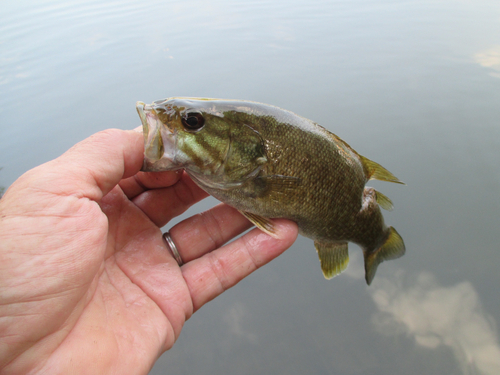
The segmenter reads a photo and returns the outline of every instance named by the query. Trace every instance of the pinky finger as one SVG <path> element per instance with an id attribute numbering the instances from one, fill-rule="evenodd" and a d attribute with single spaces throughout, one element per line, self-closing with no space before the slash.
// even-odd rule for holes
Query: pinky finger
<path id="1" fill-rule="evenodd" d="M 296 224 L 287 220 L 274 220 L 279 238 L 273 238 L 256 228 L 238 239 L 199 258 L 186 263 L 181 269 L 191 295 L 194 311 L 198 310 L 202 306 L 234 285 L 257 269 L 269 262 L 281 254 L 292 245 L 297 236 L 298 230 Z"/>

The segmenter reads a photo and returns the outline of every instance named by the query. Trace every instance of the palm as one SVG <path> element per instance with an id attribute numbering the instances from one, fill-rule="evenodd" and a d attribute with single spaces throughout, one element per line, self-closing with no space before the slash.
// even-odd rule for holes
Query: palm
<path id="1" fill-rule="evenodd" d="M 48 363 L 57 364 L 79 353 L 83 362 L 88 355 L 94 355 L 104 350 L 107 356 L 117 359 L 114 371 L 127 374 L 127 369 L 134 368 L 140 373 L 150 368 L 158 354 L 172 346 L 186 319 L 191 315 L 193 308 L 190 292 L 178 265 L 165 248 L 159 227 L 149 219 L 144 212 L 127 197 L 119 186 L 102 198 L 101 210 L 96 210 L 94 202 L 86 200 L 83 204 L 91 207 L 76 206 L 79 212 L 86 210 L 89 214 L 70 224 L 80 228 L 94 224 L 80 235 L 67 242 L 64 250 L 74 253 L 76 248 L 81 256 L 92 255 L 79 271 L 73 273 L 73 280 L 66 281 L 78 285 L 65 300 L 66 306 L 59 306 L 72 318 L 58 328 L 59 332 L 67 334 Z M 194 186 L 190 185 L 198 199 L 205 195 Z M 85 342 L 86 348 L 78 338 L 83 335 L 92 336 Z M 63 294 L 67 292 L 61 284 Z"/>
<path id="2" fill-rule="evenodd" d="M 89 261 L 81 272 L 87 276 L 85 282 L 72 291 L 78 302 L 74 307 L 71 298 L 66 298 L 67 308 L 72 308 L 72 319 L 58 329 L 68 333 L 49 361 L 55 364 L 72 358 L 76 352 L 82 357 L 77 360 L 85 362 L 87 357 L 101 354 L 101 358 L 111 357 L 117 359 L 115 364 L 121 368 L 115 368 L 116 373 L 128 373 L 127 369 L 134 368 L 140 373 L 149 368 L 158 354 L 158 349 L 165 350 L 172 346 L 175 339 L 174 331 L 179 332 L 183 322 L 179 315 L 171 324 L 160 306 L 168 308 L 168 299 L 159 299 L 169 292 L 160 284 L 162 279 L 169 282 L 163 285 L 177 284 L 175 290 L 182 290 L 174 298 L 181 298 L 189 306 L 189 294 L 177 265 L 167 253 L 158 229 L 151 221 L 145 219 L 143 212 L 117 193 L 113 192 L 113 200 L 122 200 L 122 205 L 105 208 L 109 221 L 109 230 L 107 234 L 97 225 L 93 230 L 97 237 L 88 241 L 88 250 L 82 241 L 79 245 L 83 252 L 90 251 L 96 242 L 102 242 L 101 250 L 94 253 L 95 257 Z M 154 256 L 159 258 L 157 264 L 150 264 L 144 261 L 143 255 L 150 259 Z M 79 338 L 84 335 L 88 336 L 84 348 Z M 102 223 L 103 218 L 96 218 L 95 223 Z"/>

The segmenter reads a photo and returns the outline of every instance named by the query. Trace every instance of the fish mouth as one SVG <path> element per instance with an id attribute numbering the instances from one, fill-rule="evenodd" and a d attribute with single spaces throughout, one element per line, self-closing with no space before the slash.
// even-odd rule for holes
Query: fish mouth
<path id="1" fill-rule="evenodd" d="M 152 105 L 148 105 L 140 101 L 136 102 L 136 108 L 142 123 L 144 140 L 144 159 L 142 171 L 162 171 L 179 169 L 182 168 L 175 163 L 176 149 L 176 136 L 158 117 L 157 113 Z"/>

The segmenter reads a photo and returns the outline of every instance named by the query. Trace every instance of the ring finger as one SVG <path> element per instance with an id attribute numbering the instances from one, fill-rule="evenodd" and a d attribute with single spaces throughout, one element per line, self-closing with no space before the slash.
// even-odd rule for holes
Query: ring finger
<path id="1" fill-rule="evenodd" d="M 234 208 L 224 204 L 219 204 L 211 209 L 200 214 L 195 215 L 175 225 L 169 232 L 172 239 L 184 263 L 186 263 L 220 247 L 231 239 L 240 234 L 252 226 L 250 222 Z"/>

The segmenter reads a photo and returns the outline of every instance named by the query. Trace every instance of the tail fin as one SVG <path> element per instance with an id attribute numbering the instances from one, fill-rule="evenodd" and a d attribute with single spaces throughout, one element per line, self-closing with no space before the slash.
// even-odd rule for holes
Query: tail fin
<path id="1" fill-rule="evenodd" d="M 384 242 L 374 252 L 364 251 L 365 265 L 365 278 L 368 285 L 370 285 L 375 275 L 378 265 L 384 261 L 389 260 L 396 259 L 404 255 L 405 251 L 405 246 L 402 238 L 393 227 L 388 227 L 388 234 Z"/>
<path id="2" fill-rule="evenodd" d="M 363 156 L 358 154 L 362 162 L 365 172 L 368 179 L 373 179 L 390 182 L 398 183 L 404 185 L 405 183 L 401 181 L 395 176 L 390 172 L 379 164 Z"/>

